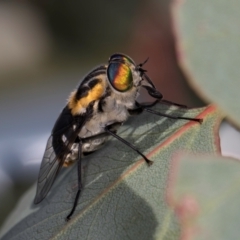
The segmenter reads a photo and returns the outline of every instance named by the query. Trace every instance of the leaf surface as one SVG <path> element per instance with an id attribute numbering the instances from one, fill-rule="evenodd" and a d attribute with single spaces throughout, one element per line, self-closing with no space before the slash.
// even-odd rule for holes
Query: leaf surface
<path id="1" fill-rule="evenodd" d="M 218 134 L 218 129 L 222 116 L 214 106 L 209 106 L 205 108 L 187 110 L 158 104 L 155 109 L 161 112 L 179 116 L 199 117 L 204 119 L 203 123 L 169 119 L 146 113 L 131 118 L 119 131 L 119 135 L 135 145 L 149 158 L 155 162 L 150 168 L 140 156 L 117 140 L 112 139 L 100 150 L 84 158 L 83 163 L 83 181 L 84 187 L 75 214 L 69 222 L 65 222 L 66 217 L 71 209 L 77 188 L 77 170 L 76 165 L 65 170 L 57 179 L 50 193 L 39 205 L 32 205 L 36 187 L 35 185 L 23 198 L 6 223 L 1 234 L 5 234 L 2 239 L 65 239 L 140 239 L 155 239 L 157 233 L 161 235 L 163 239 L 176 239 L 180 234 L 180 226 L 177 218 L 168 207 L 165 195 L 171 160 L 177 152 L 184 151 L 196 154 L 202 153 L 219 154 L 220 148 Z"/>
<path id="2" fill-rule="evenodd" d="M 177 3 L 174 13 L 178 43 L 178 58 L 180 65 L 188 77 L 190 83 L 195 90 L 206 99 L 217 104 L 228 116 L 233 121 L 240 126 L 240 109 L 238 103 L 240 99 L 239 95 L 240 83 L 239 79 L 240 73 L 239 65 L 240 61 L 240 34 L 239 27 L 240 17 L 239 12 L 240 6 L 240 2 L 235 0 L 224 1 L 222 0 L 214 0 L 210 1 L 206 0 L 185 0 L 181 7 Z"/>
<path id="3" fill-rule="evenodd" d="M 181 228 L 181 239 L 203 240 L 208 239 L 239 239 L 239 227 L 240 217 L 239 213 L 240 191 L 240 166 L 239 161 L 227 158 L 208 156 L 202 157 L 190 156 L 186 156 L 173 162 L 173 169 L 171 177 L 171 186 L 169 189 L 169 201 L 170 205 L 178 217 Z"/>

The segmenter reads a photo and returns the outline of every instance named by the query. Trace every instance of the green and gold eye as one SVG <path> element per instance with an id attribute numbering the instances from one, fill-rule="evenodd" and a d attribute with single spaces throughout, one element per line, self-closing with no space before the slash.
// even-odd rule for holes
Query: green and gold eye
<path id="1" fill-rule="evenodd" d="M 132 88 L 133 84 L 133 79 L 131 69 L 126 64 L 118 62 L 112 62 L 114 63 L 110 63 L 107 69 L 107 76 L 110 83 L 114 89 L 120 92 L 125 92 Z"/>
<path id="2" fill-rule="evenodd" d="M 122 62 L 124 62 L 135 65 L 135 62 L 128 56 L 124 54 L 118 53 L 113 54 L 109 59 L 109 62 L 117 61 Z"/>

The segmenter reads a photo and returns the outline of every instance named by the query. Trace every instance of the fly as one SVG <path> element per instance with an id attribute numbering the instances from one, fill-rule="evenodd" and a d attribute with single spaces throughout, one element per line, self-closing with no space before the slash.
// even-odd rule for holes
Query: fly
<path id="1" fill-rule="evenodd" d="M 110 136 L 114 137 L 132 149 L 144 158 L 148 166 L 153 163 L 132 144 L 117 135 L 117 131 L 122 124 L 132 115 L 140 114 L 144 111 L 157 115 L 175 119 L 181 119 L 195 121 L 201 123 L 203 119 L 173 116 L 161 113 L 150 108 L 158 102 L 163 102 L 179 106 L 184 106 L 163 99 L 163 95 L 158 91 L 142 67 L 146 63 L 148 59 L 143 63 L 136 65 L 134 61 L 126 55 L 117 53 L 110 57 L 107 65 L 102 65 L 92 70 L 83 80 L 77 89 L 70 94 L 67 104 L 62 111 L 55 124 L 48 140 L 42 161 L 38 178 L 37 190 L 34 202 L 36 204 L 40 203 L 46 196 L 51 188 L 59 172 L 63 166 L 68 167 L 77 161 L 78 165 L 78 189 L 73 206 L 66 220 L 69 220 L 75 211 L 82 188 L 81 172 L 81 161 L 83 156 L 96 150 L 103 146 Z M 142 104 L 136 101 L 138 95 L 141 88 L 145 88 L 150 96 L 156 99 L 152 104 Z"/>

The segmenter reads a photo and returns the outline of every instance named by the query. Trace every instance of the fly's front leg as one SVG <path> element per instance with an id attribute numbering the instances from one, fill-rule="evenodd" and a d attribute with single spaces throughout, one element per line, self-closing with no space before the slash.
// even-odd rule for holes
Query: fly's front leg
<path id="1" fill-rule="evenodd" d="M 141 114 L 144 110 L 144 108 L 150 108 L 157 104 L 159 101 L 160 100 L 156 100 L 152 103 L 148 104 L 141 104 L 136 101 L 135 102 L 136 108 L 132 109 L 128 109 L 129 114 L 132 115 L 137 115 Z"/>
<path id="2" fill-rule="evenodd" d="M 159 101 L 167 104 L 170 105 L 179 106 L 177 107 L 187 108 L 187 106 L 185 105 L 176 103 L 168 100 L 163 99 Z"/>
<path id="3" fill-rule="evenodd" d="M 157 103 L 156 100 L 153 104 L 149 104 L 149 105 L 144 104 L 144 105 L 137 102 L 136 101 L 136 105 L 138 108 L 136 109 L 143 109 L 140 111 L 146 111 L 153 114 L 160 116 L 166 117 L 172 119 L 176 119 L 176 120 L 178 119 L 194 121 L 201 123 L 203 122 L 203 119 L 195 118 L 184 117 L 178 116 L 174 116 L 162 113 L 154 110 L 150 108 L 148 108 L 153 106 Z"/>

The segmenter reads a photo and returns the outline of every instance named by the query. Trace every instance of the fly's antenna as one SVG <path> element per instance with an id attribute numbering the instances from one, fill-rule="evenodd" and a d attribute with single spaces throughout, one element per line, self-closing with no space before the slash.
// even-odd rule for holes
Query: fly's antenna
<path id="1" fill-rule="evenodd" d="M 144 69 L 142 69 L 142 66 L 146 64 L 149 59 L 149 56 L 144 62 L 137 65 L 136 68 L 139 72 L 140 70 L 140 72 L 142 75 L 146 72 L 148 71 Z"/>
<path id="2" fill-rule="evenodd" d="M 137 66 L 141 68 L 144 64 L 145 65 L 149 59 L 149 56 L 144 62 L 139 64 L 139 65 Z M 145 71 L 146 71 L 146 70 L 145 69 Z"/>

